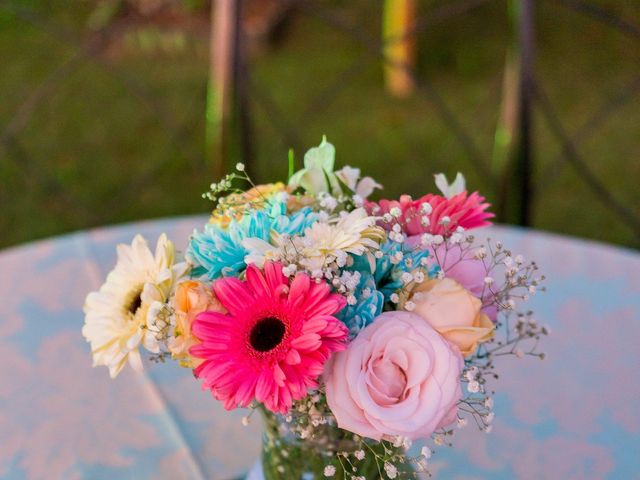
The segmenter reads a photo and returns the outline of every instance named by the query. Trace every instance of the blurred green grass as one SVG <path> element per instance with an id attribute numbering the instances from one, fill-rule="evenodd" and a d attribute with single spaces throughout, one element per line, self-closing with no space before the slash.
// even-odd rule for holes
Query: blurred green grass
<path id="1" fill-rule="evenodd" d="M 204 152 L 204 108 L 208 67 L 207 37 L 187 30 L 182 48 L 168 52 L 133 47 L 88 56 L 54 82 L 16 135 L 0 145 L 0 247 L 68 231 L 131 220 L 208 211 L 209 205 L 200 196 L 212 180 L 212 167 Z M 308 104 L 343 71 L 363 56 L 363 49 L 350 36 L 309 15 L 296 15 L 278 45 L 251 56 L 252 81 L 270 96 L 281 113 L 281 120 L 255 99 L 250 102 L 256 163 L 251 168 L 260 182 L 285 178 L 289 142 L 282 132 L 282 121 L 296 132 L 296 144 L 314 146 L 324 133 L 337 146 L 337 163 L 358 166 L 385 184 L 385 196 L 393 197 L 405 192 L 416 195 L 433 190 L 432 173 L 464 171 L 470 188 L 480 190 L 492 201 L 497 197 L 488 180 L 477 173 L 458 142 L 430 104 L 419 93 L 405 100 L 387 96 L 382 83 L 382 64 L 373 56 L 365 56 L 344 85 L 307 112 Z M 576 132 L 610 96 L 617 94 L 640 73 L 640 41 L 549 2 L 537 4 L 537 70 L 540 81 L 569 133 Z M 508 25 L 505 2 L 495 1 L 435 26 L 419 36 L 419 76 L 430 81 L 472 137 L 484 157 L 490 159 L 499 109 Z M 89 1 L 29 1 L 0 4 L 0 135 L 51 72 L 75 56 L 82 43 L 65 41 L 13 14 L 16 8 L 37 14 L 38 19 L 69 32 L 77 39 L 87 38 L 86 22 L 92 7 Z M 637 247 L 639 240 L 632 229 L 605 207 L 567 163 L 545 176 L 561 150 L 538 113 L 535 118 L 535 183 L 534 224 L 536 228 Z M 598 177 L 628 206 L 638 214 L 640 206 L 638 147 L 640 143 L 640 98 L 636 96 L 604 123 L 595 135 L 578 148 Z M 379 2 L 327 2 L 339 16 L 357 24 L 373 35 L 378 35 L 380 12 Z M 638 21 L 640 7 L 612 2 L 600 3 L 617 14 Z M 228 158 L 230 169 L 237 159 Z"/>

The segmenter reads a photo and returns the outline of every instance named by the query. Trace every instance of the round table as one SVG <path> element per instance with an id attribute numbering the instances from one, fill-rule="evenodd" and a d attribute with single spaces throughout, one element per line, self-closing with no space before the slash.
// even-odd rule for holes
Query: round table
<path id="1" fill-rule="evenodd" d="M 91 368 L 90 348 L 81 335 L 83 300 L 89 291 L 98 288 L 116 261 L 115 244 L 129 242 L 139 231 L 153 244 L 162 231 L 184 249 L 189 233 L 207 220 L 200 216 L 137 223 L 75 233 L 0 252 L 0 477 L 11 479 L 114 479 L 228 479 L 240 476 L 250 468 L 259 454 L 260 428 L 258 416 L 246 428 L 240 424 L 244 411 L 227 412 L 195 381 L 190 372 L 173 364 L 157 365 L 146 362 L 144 375 L 126 368 L 116 380 L 110 380 L 106 368 Z M 502 479 L 639 478 L 640 430 L 639 384 L 640 350 L 640 254 L 630 250 L 523 229 L 493 227 L 478 234 L 501 240 L 515 253 L 537 260 L 547 278 L 548 292 L 535 295 L 530 303 L 538 321 L 550 326 L 553 334 L 545 340 L 546 360 L 507 357 L 497 363 L 501 376 L 495 401 L 496 421 L 490 435 L 469 427 L 454 436 L 455 448 L 438 447 L 430 462 L 435 478 Z"/>

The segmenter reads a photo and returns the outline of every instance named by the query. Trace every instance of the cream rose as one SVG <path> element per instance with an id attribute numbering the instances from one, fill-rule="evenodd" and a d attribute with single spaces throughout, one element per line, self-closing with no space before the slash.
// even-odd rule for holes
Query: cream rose
<path id="1" fill-rule="evenodd" d="M 486 314 L 481 312 L 482 306 L 482 301 L 463 287 L 456 281 L 450 278 L 427 280 L 415 286 L 409 298 L 415 305 L 413 312 L 419 315 L 449 341 L 457 346 L 465 357 L 474 354 L 479 344 L 488 340 L 492 337 L 495 325 Z"/>
<path id="2" fill-rule="evenodd" d="M 327 401 L 337 421 L 339 427 L 365 437 L 377 440 L 399 436 L 415 439 L 429 437 L 433 431 L 454 421 L 457 414 L 457 403 L 461 397 L 460 377 L 463 366 L 463 360 L 460 354 L 417 314 L 400 311 L 382 313 L 353 340 L 347 350 L 334 354 L 326 366 L 324 375 Z"/>

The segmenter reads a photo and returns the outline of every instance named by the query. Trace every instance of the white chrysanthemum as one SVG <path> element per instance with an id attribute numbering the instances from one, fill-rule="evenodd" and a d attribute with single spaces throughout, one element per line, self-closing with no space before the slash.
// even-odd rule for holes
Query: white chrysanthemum
<path id="1" fill-rule="evenodd" d="M 242 241 L 242 245 L 248 252 L 244 259 L 246 264 L 254 264 L 260 268 L 263 268 L 265 261 L 279 261 L 282 253 L 279 245 L 275 245 L 259 238 L 251 237 L 252 238 L 247 238 Z"/>
<path id="2" fill-rule="evenodd" d="M 84 307 L 85 315 L 85 324 L 82 330 L 83 335 L 91 344 L 94 366 L 103 365 L 108 367 L 112 378 L 116 377 L 127 361 L 137 372 L 143 368 L 139 348 L 141 344 L 150 352 L 158 353 L 157 326 L 155 315 L 161 310 L 157 308 L 158 303 L 165 304 L 168 300 L 173 287 L 181 277 L 186 274 L 188 267 L 186 263 L 174 264 L 175 247 L 163 233 L 158 240 L 154 257 L 142 235 L 136 235 L 130 245 L 121 244 L 117 246 L 118 260 L 116 266 L 108 275 L 106 281 L 97 292 L 92 292 L 87 296 Z"/>
<path id="3" fill-rule="evenodd" d="M 303 239 L 304 244 L 303 261 L 304 266 L 310 270 L 321 269 L 329 257 L 336 259 L 343 257 L 346 253 L 371 256 L 372 251 L 379 248 L 380 243 L 384 242 L 385 234 L 384 230 L 376 225 L 376 217 L 369 216 L 364 208 L 359 208 L 339 218 L 336 222 L 325 223 L 321 222 L 315 223 L 305 231 Z"/>

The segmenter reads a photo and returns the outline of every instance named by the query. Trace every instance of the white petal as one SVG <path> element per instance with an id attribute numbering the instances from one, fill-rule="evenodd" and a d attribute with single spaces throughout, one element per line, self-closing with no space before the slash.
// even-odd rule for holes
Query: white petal
<path id="1" fill-rule="evenodd" d="M 128 357 L 129 363 L 133 370 L 139 373 L 143 373 L 143 366 L 140 353 L 140 352 L 136 350 L 131 352 L 130 352 Z"/>
<path id="2" fill-rule="evenodd" d="M 462 175 L 459 171 L 453 183 L 449 184 L 447 180 L 445 175 L 441 173 L 434 175 L 436 185 L 438 188 L 446 198 L 450 198 L 466 190 L 464 175 Z"/>
<path id="3" fill-rule="evenodd" d="M 344 166 L 341 170 L 335 172 L 336 176 L 342 180 L 352 191 L 356 191 L 356 186 L 360 177 L 360 169 L 348 166 Z"/>
<path id="4" fill-rule="evenodd" d="M 378 184 L 373 178 L 369 177 L 364 177 L 357 185 L 355 193 L 364 199 L 365 199 L 373 193 L 374 189 L 383 189 L 382 185 Z"/>
<path id="5" fill-rule="evenodd" d="M 305 153 L 304 159 L 305 169 L 317 168 L 325 171 L 329 173 L 333 172 L 335 157 L 335 147 L 327 141 L 324 135 L 322 141 L 318 147 L 314 147 L 310 149 Z"/>

